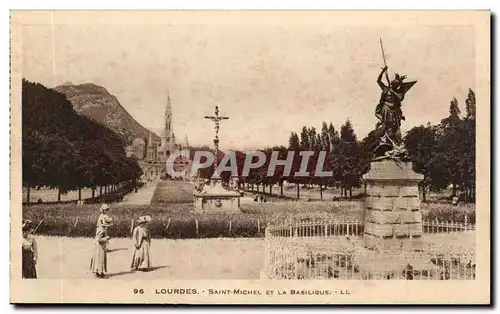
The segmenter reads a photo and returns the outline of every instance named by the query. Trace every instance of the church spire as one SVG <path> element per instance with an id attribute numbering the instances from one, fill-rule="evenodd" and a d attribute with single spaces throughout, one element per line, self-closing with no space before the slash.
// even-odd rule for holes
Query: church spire
<path id="1" fill-rule="evenodd" d="M 167 91 L 167 102 L 165 110 L 164 122 L 163 133 L 161 139 L 161 150 L 165 152 L 165 156 L 170 154 L 176 147 L 175 143 L 175 139 L 172 128 L 172 115 L 173 117 L 170 97 L 170 93 L 171 92 Z"/>
<path id="2" fill-rule="evenodd" d="M 165 111 L 165 116 L 173 114 L 172 113 L 170 97 L 170 94 L 168 90 L 167 92 L 167 105 Z"/>
<path id="3" fill-rule="evenodd" d="M 165 113 L 164 120 L 165 118 L 164 125 L 164 137 L 168 138 L 172 136 L 172 110 L 171 106 L 170 95 L 169 91 L 167 91 L 167 104 L 165 109 Z"/>

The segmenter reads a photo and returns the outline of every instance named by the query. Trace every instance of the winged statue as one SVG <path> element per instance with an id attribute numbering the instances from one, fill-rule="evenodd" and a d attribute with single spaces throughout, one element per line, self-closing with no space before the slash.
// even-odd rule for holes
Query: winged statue
<path id="1" fill-rule="evenodd" d="M 376 126 L 377 133 L 381 134 L 380 143 L 375 150 L 375 157 L 382 158 L 397 155 L 404 155 L 406 152 L 402 145 L 402 137 L 400 129 L 401 122 L 405 120 L 402 110 L 402 104 L 406 94 L 418 81 L 413 81 L 405 82 L 406 76 L 395 73 L 394 77 L 391 81 L 387 72 L 388 68 L 386 64 L 378 76 L 377 82 L 382 91 L 379 102 L 376 107 L 375 114 L 379 121 Z M 383 81 L 384 73 L 387 81 L 387 86 Z M 382 51 L 385 64 L 385 57 L 382 46 Z"/>

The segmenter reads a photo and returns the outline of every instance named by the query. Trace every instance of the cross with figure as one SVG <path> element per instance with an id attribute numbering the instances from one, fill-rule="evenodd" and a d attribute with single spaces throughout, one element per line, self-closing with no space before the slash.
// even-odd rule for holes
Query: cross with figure
<path id="1" fill-rule="evenodd" d="M 219 143 L 218 133 L 220 128 L 220 121 L 229 119 L 229 117 L 225 116 L 219 116 L 219 110 L 218 106 L 215 106 L 215 115 L 213 116 L 206 116 L 203 118 L 211 120 L 216 123 L 215 124 L 215 129 L 216 133 L 214 141 L 215 149 L 215 158 L 214 162 L 215 168 L 218 166 L 217 159 L 218 159 Z"/>

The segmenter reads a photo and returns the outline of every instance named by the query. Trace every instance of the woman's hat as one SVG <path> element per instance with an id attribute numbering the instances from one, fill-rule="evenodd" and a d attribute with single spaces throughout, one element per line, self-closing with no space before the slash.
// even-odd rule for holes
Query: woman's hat
<path id="1" fill-rule="evenodd" d="M 110 208 L 107 204 L 103 203 L 100 208 L 100 210 L 101 212 L 108 211 Z"/>
<path id="2" fill-rule="evenodd" d="M 141 216 L 138 218 L 138 222 L 139 224 L 149 222 L 151 221 L 151 216 L 149 215 L 144 215 L 146 216 Z"/>
<path id="3" fill-rule="evenodd" d="M 110 217 L 105 217 L 100 220 L 101 227 L 102 226 L 111 226 L 113 223 L 113 219 Z"/>
<path id="4" fill-rule="evenodd" d="M 22 230 L 24 231 L 30 228 L 32 224 L 32 221 L 28 219 L 27 219 L 25 220 L 24 221 L 22 226 Z"/>

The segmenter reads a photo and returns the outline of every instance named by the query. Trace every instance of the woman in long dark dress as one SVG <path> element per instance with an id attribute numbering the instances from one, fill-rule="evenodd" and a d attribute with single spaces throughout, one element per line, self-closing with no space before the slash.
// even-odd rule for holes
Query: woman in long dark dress
<path id="1" fill-rule="evenodd" d="M 151 220 L 151 216 L 148 215 L 139 217 L 138 222 L 138 226 L 134 227 L 133 234 L 134 243 L 135 247 L 132 259 L 131 268 L 133 270 L 137 270 L 146 271 L 150 270 L 151 266 L 150 251 L 150 246 L 151 242 L 150 235 L 147 225 Z"/>
<path id="2" fill-rule="evenodd" d="M 31 221 L 28 220 L 23 223 L 22 232 L 23 232 L 22 249 L 22 278 L 37 278 L 36 265 L 37 260 L 38 256 L 37 246 L 35 238 L 32 232 L 32 228 Z"/>
<path id="3" fill-rule="evenodd" d="M 97 278 L 107 278 L 105 274 L 107 271 L 107 255 L 106 244 L 109 239 L 107 232 L 107 228 L 112 225 L 113 221 L 111 217 L 105 217 L 101 222 L 99 226 L 96 231 L 96 235 L 94 239 L 94 248 L 90 263 L 90 269 L 92 273 L 94 273 Z"/>

